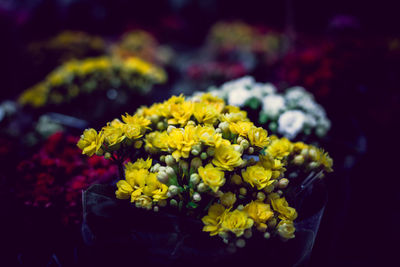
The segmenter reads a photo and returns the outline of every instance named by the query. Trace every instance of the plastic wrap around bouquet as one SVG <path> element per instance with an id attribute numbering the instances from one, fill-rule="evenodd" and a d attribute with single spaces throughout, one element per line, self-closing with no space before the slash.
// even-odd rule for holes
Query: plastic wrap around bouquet
<path id="1" fill-rule="evenodd" d="M 271 132 L 285 137 L 291 140 L 298 140 L 310 142 L 319 142 L 325 138 L 331 126 L 330 120 L 328 119 L 324 108 L 315 101 L 313 95 L 303 88 L 298 86 L 289 88 L 283 93 L 279 93 L 274 85 L 270 83 L 257 83 L 252 76 L 245 76 L 245 77 L 227 82 L 218 88 L 214 87 L 208 88 L 211 94 L 225 99 L 227 103 L 244 109 L 249 112 L 249 117 L 263 126 Z M 197 99 L 202 93 L 195 95 L 193 99 Z"/>
<path id="2" fill-rule="evenodd" d="M 115 187 L 93 186 L 85 191 L 83 201 L 84 217 L 83 232 L 85 242 L 98 252 L 97 260 L 123 263 L 133 258 L 148 264 L 212 264 L 246 262 L 257 262 L 261 258 L 288 266 L 303 262 L 310 254 L 325 202 L 323 190 L 316 190 L 323 182 L 324 173 L 332 171 L 332 159 L 322 150 L 314 146 L 268 135 L 267 131 L 254 125 L 247 117 L 246 113 L 237 107 L 226 105 L 222 99 L 206 94 L 196 101 L 188 101 L 182 96 L 174 96 L 162 103 L 157 103 L 149 107 L 141 107 L 134 115 L 124 114 L 121 120 L 115 119 L 99 130 L 86 129 L 77 144 L 87 156 L 102 155 L 119 165 L 120 178 Z"/>

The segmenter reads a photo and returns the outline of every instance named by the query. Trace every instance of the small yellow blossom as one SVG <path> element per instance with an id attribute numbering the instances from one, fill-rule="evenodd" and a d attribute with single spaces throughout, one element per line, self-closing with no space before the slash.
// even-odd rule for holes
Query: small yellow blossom
<path id="1" fill-rule="evenodd" d="M 167 151 L 168 149 L 168 143 L 169 137 L 166 131 L 161 132 L 157 131 L 156 131 L 148 133 L 145 137 L 145 141 L 146 143 L 145 148 L 148 150 L 145 150 L 153 153 L 158 151 L 156 150 Z"/>
<path id="2" fill-rule="evenodd" d="M 199 123 L 202 123 L 207 125 L 211 125 L 215 124 L 219 116 L 219 112 L 218 111 L 214 106 L 208 105 L 204 103 L 195 103 L 194 110 L 194 116 Z"/>
<path id="3" fill-rule="evenodd" d="M 126 137 L 122 128 L 120 127 L 118 122 L 114 122 L 116 123 L 108 123 L 107 126 L 103 127 L 102 129 L 103 135 L 104 133 L 104 138 L 108 146 L 113 146 L 122 142 Z M 116 127 L 112 126 L 114 125 L 118 127 Z"/>
<path id="4" fill-rule="evenodd" d="M 294 232 L 295 232 L 295 228 L 292 221 L 288 220 L 282 220 L 277 226 L 277 231 L 280 236 L 286 239 L 291 239 L 295 237 Z"/>
<path id="5" fill-rule="evenodd" d="M 210 106 L 214 107 L 217 111 L 219 114 L 224 109 L 225 105 L 225 104 L 224 100 L 218 97 L 214 96 L 210 93 L 206 93 L 201 96 L 201 103 L 203 103 L 209 106 Z"/>
<path id="6" fill-rule="evenodd" d="M 91 156 L 100 150 L 104 140 L 104 136 L 101 131 L 99 134 L 96 130 L 91 128 L 92 129 L 86 129 L 77 144 L 77 145 L 81 150 L 82 148 L 82 154 L 87 154 L 85 155 Z"/>
<path id="7" fill-rule="evenodd" d="M 236 122 L 234 122 L 230 123 L 229 128 L 232 133 L 237 134 L 244 137 L 247 137 L 248 133 L 253 126 L 254 126 L 252 122 L 240 121 Z"/>
<path id="8" fill-rule="evenodd" d="M 198 143 L 197 136 L 195 131 L 195 127 L 191 125 L 187 125 L 184 129 L 178 128 L 174 128 L 168 135 L 168 144 L 169 148 L 173 149 L 175 151 L 171 155 L 178 161 L 181 157 L 185 158 L 188 158 L 191 150 L 194 145 Z"/>
<path id="9" fill-rule="evenodd" d="M 260 201 L 253 201 L 251 202 L 245 206 L 244 211 L 247 212 L 248 216 L 253 219 L 256 224 L 262 228 L 266 229 L 267 225 L 266 226 L 266 221 L 270 219 L 273 215 L 273 211 L 271 209 L 270 205 L 262 202 Z"/>
<path id="10" fill-rule="evenodd" d="M 270 185 L 274 182 L 271 178 L 272 176 L 272 172 L 270 169 L 266 169 L 261 166 L 257 165 L 253 165 L 255 166 L 246 167 L 248 168 L 244 171 L 242 173 L 243 180 L 248 183 L 253 187 L 257 187 L 258 191 Z"/>
<path id="11" fill-rule="evenodd" d="M 216 148 L 215 150 L 214 159 L 213 157 L 212 163 L 216 166 L 222 169 L 222 170 L 231 171 L 236 167 L 240 166 L 243 162 L 240 152 L 236 151 L 232 145 L 228 145 L 224 144 Z"/>
<path id="12" fill-rule="evenodd" d="M 266 147 L 269 143 L 269 140 L 267 131 L 260 127 L 251 127 L 249 131 L 248 130 L 248 135 L 247 135 L 251 145 L 261 148 L 262 148 Z"/>
<path id="13" fill-rule="evenodd" d="M 133 162 L 128 162 L 125 166 L 126 171 L 130 171 L 134 169 L 138 169 L 136 170 L 143 169 L 150 169 L 150 168 L 152 164 L 152 160 L 151 158 L 147 158 L 147 160 L 142 159 L 144 158 L 140 158 L 135 161 L 137 162 L 131 163 Z"/>
<path id="14" fill-rule="evenodd" d="M 223 205 L 215 203 L 208 209 L 208 215 L 207 215 L 202 218 L 202 222 L 204 223 L 203 231 L 206 232 L 210 232 L 211 237 L 212 236 L 216 235 L 222 231 L 221 227 L 220 227 L 222 220 L 222 219 L 227 212 L 227 211 Z"/>
<path id="15" fill-rule="evenodd" d="M 133 191 L 133 189 L 131 185 L 124 180 L 119 180 L 121 181 L 118 181 L 116 185 L 117 185 L 116 197 L 119 199 L 128 199 L 130 198 Z"/>
<path id="16" fill-rule="evenodd" d="M 180 124 L 181 126 L 185 126 L 188 121 L 193 114 L 194 108 L 194 103 L 192 102 L 182 102 L 184 103 L 171 104 L 170 107 L 170 113 L 172 117 L 168 121 L 169 124 Z"/>
<path id="17" fill-rule="evenodd" d="M 252 219 L 248 217 L 247 213 L 243 211 L 240 211 L 236 209 L 232 212 L 230 212 L 226 213 L 224 217 L 221 225 L 222 229 L 226 231 L 230 231 L 236 235 L 238 237 L 242 235 L 246 229 L 248 229 L 252 227 L 254 223 Z"/>
<path id="18" fill-rule="evenodd" d="M 232 207 L 233 205 L 236 201 L 236 195 L 234 193 L 230 192 L 225 192 L 220 198 L 221 204 L 222 204 L 226 207 Z"/>
<path id="19" fill-rule="evenodd" d="M 283 219 L 284 220 L 289 220 L 294 221 L 297 217 L 297 213 L 295 209 L 291 207 L 289 207 L 289 205 L 285 198 L 281 198 L 275 193 L 273 193 L 269 195 L 269 198 L 273 209 L 279 213 L 279 218 Z"/>
<path id="20" fill-rule="evenodd" d="M 266 152 L 274 158 L 281 159 L 287 156 L 291 153 L 293 147 L 291 142 L 286 138 L 283 138 L 279 139 L 275 139 L 275 140 L 271 142 L 271 144 L 267 147 Z"/>
<path id="21" fill-rule="evenodd" d="M 225 184 L 225 181 L 224 172 L 215 167 L 211 164 L 208 164 L 204 167 L 199 167 L 198 172 L 204 183 L 205 184 L 209 186 L 214 192 L 217 192 L 219 188 Z"/>

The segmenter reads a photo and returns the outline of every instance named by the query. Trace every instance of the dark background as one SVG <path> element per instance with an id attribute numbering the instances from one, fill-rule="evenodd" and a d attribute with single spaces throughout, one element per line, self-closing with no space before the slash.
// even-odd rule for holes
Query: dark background
<path id="1" fill-rule="evenodd" d="M 394 1 L 318 1 L 314 0 L 294 1 L 241 1 L 223 0 L 219 1 L 203 0 L 160 1 L 104 0 L 64 0 L 8 1 L 0 0 L 0 100 L 15 97 L 33 83 L 24 78 L 29 69 L 24 68 L 24 58 L 20 50 L 25 43 L 46 38 L 66 29 L 81 30 L 105 36 L 114 37 L 129 29 L 139 27 L 153 32 L 161 42 L 175 43 L 182 47 L 198 47 L 202 45 L 206 34 L 212 24 L 220 20 L 240 19 L 249 23 L 268 26 L 281 31 L 291 30 L 298 34 L 308 34 L 317 39 L 333 37 L 332 20 L 337 15 L 350 15 L 359 25 L 347 33 L 358 37 L 365 42 L 382 38 L 400 37 L 399 10 Z M 379 43 L 363 53 L 363 68 L 349 70 L 346 77 L 357 77 L 357 82 L 343 80 L 341 84 L 347 86 L 346 91 L 341 87 L 335 89 L 341 92 L 338 97 L 331 100 L 327 105 L 328 113 L 332 115 L 334 133 L 339 143 L 346 139 L 357 148 L 359 139 L 350 137 L 362 135 L 368 149 L 353 159 L 355 163 L 351 169 L 336 174 L 337 181 L 330 181 L 329 201 L 315 245 L 310 266 L 399 266 L 395 260 L 399 247 L 400 227 L 400 194 L 397 185 L 399 136 L 396 127 L 399 123 L 399 108 L 400 64 L 396 59 L 380 57 Z M 346 160 L 342 152 L 340 162 Z"/>

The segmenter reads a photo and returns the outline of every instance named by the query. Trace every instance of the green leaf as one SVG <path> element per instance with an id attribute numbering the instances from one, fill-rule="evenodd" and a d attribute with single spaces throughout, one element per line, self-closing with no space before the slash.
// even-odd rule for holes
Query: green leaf
<path id="1" fill-rule="evenodd" d="M 186 207 L 189 208 L 190 208 L 194 209 L 198 207 L 199 205 L 191 201 L 191 202 L 188 203 Z"/>

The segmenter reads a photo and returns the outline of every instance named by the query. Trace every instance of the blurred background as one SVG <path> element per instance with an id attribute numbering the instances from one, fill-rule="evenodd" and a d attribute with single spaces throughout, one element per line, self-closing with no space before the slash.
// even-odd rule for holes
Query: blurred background
<path id="1" fill-rule="evenodd" d="M 328 200 L 308 266 L 362 266 L 395 265 L 391 260 L 397 252 L 396 242 L 400 236 L 400 195 L 397 188 L 398 132 L 395 126 L 399 123 L 400 77 L 400 31 L 396 1 L 294 1 L 162 0 L 156 1 L 108 0 L 0 0 L 0 99 L 1 225 L 2 260 L 6 266 L 74 266 L 78 247 L 81 243 L 78 224 L 80 191 L 95 181 L 90 175 L 114 175 L 106 162 L 99 161 L 85 162 L 74 152 L 76 139 L 84 127 L 99 127 L 109 120 L 125 112 L 132 113 L 141 105 L 163 100 L 174 94 L 192 95 L 195 91 L 205 91 L 212 86 L 219 87 L 228 81 L 250 75 L 258 82 L 273 84 L 279 92 L 294 86 L 303 86 L 325 110 L 331 124 L 329 134 L 319 143 L 333 156 L 335 172 L 327 180 Z M 51 170 L 53 179 L 45 176 L 53 161 L 66 162 L 60 170 Z M 73 175 L 62 178 L 64 182 L 58 185 L 51 180 L 64 175 L 68 169 Z M 92 166 L 94 174 L 83 173 L 79 166 Z M 72 238 L 67 233 L 66 226 L 76 235 Z M 53 136 L 62 129 L 64 136 Z"/>

